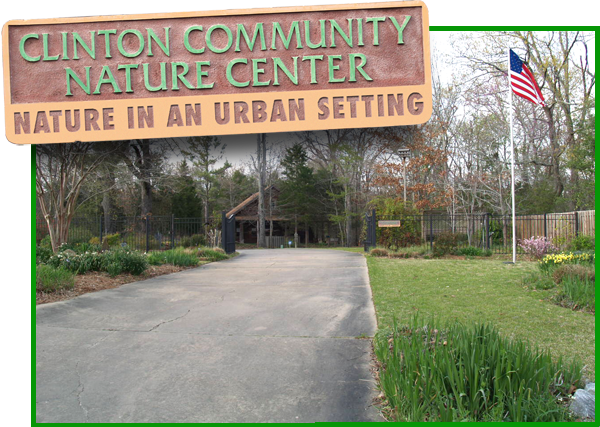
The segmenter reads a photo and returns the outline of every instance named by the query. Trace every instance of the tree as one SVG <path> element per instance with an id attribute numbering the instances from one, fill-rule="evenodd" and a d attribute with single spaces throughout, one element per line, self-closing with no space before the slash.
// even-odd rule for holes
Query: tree
<path id="1" fill-rule="evenodd" d="M 468 82 L 470 92 L 475 88 L 496 86 L 496 93 L 507 90 L 506 65 L 507 49 L 511 47 L 528 63 L 546 99 L 546 107 L 534 107 L 526 101 L 515 97 L 515 132 L 516 154 L 521 156 L 517 165 L 517 180 L 523 180 L 522 188 L 536 188 L 539 180 L 550 180 L 556 209 L 561 200 L 566 200 L 568 208 L 574 209 L 576 205 L 574 193 L 564 194 L 567 182 L 575 189 L 580 179 L 586 179 L 585 174 L 573 167 L 568 158 L 570 154 L 585 142 L 585 133 L 580 125 L 586 122 L 586 118 L 593 114 L 594 104 L 595 73 L 590 66 L 588 56 L 588 44 L 593 33 L 577 32 L 534 32 L 512 31 L 511 32 L 475 33 L 455 40 L 454 46 L 465 64 L 464 80 Z M 522 195 L 526 197 L 532 192 L 524 191 Z M 545 125 L 540 133 L 540 124 Z"/>
<path id="2" fill-rule="evenodd" d="M 204 219 L 205 225 L 209 225 L 212 206 L 219 196 L 220 182 L 226 171 L 231 166 L 226 160 L 221 167 L 216 166 L 222 160 L 225 146 L 218 137 L 210 136 L 202 136 L 200 137 L 191 137 L 186 140 L 186 148 L 182 149 L 182 153 L 188 156 L 192 160 L 193 166 L 193 174 L 199 191 L 199 196 L 202 201 L 204 213 Z"/>
<path id="3" fill-rule="evenodd" d="M 86 181 L 118 147 L 119 144 L 92 142 L 74 142 L 76 143 L 43 145 L 36 146 L 36 194 L 39 207 L 48 227 L 52 248 L 55 253 L 59 246 L 67 241 L 70 224 L 78 206 L 86 201 L 79 198 L 82 187 Z M 99 191 L 109 191 L 106 188 Z"/>
<path id="4" fill-rule="evenodd" d="M 178 164 L 173 186 L 172 205 L 172 213 L 175 217 L 184 218 L 196 218 L 202 216 L 203 207 L 201 198 L 198 196 L 195 183 L 192 176 L 192 172 L 185 159 Z"/>
<path id="5" fill-rule="evenodd" d="M 121 157 L 131 173 L 135 178 L 140 186 L 141 202 L 140 206 L 141 214 L 144 217 L 152 213 L 153 205 L 153 188 L 163 176 L 163 167 L 167 157 L 166 153 L 173 148 L 170 142 L 164 138 L 157 140 L 130 140 L 122 144 Z"/>
<path id="6" fill-rule="evenodd" d="M 296 244 L 298 239 L 298 224 L 300 220 L 305 223 L 305 245 L 308 246 L 309 238 L 309 230 L 308 223 L 312 216 L 314 207 L 315 185 L 315 181 L 312 168 L 307 165 L 308 157 L 305 149 L 298 142 L 286 150 L 285 155 L 281 162 L 282 172 L 284 179 L 280 196 L 280 206 L 294 218 L 294 224 L 295 230 L 294 235 Z"/>

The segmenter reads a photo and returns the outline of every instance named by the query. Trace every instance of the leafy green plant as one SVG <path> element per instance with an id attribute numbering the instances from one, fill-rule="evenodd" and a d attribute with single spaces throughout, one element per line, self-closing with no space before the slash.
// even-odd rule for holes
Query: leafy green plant
<path id="1" fill-rule="evenodd" d="M 157 251 L 152 251 L 147 254 L 147 260 L 149 264 L 154 266 L 163 265 L 165 262 L 165 258 L 162 253 L 163 252 Z"/>
<path id="2" fill-rule="evenodd" d="M 480 248 L 471 246 L 467 246 L 459 249 L 457 251 L 459 255 L 470 256 L 482 256 L 484 255 L 484 251 Z"/>
<path id="3" fill-rule="evenodd" d="M 106 266 L 106 272 L 112 277 L 114 277 L 122 273 L 123 271 L 122 265 L 120 263 L 112 261 L 107 265 Z"/>
<path id="4" fill-rule="evenodd" d="M 119 233 L 115 233 L 113 234 L 108 234 L 104 236 L 103 240 L 104 242 L 105 240 L 109 247 L 111 247 L 119 245 L 121 241 L 121 237 Z"/>
<path id="5" fill-rule="evenodd" d="M 48 259 L 52 256 L 53 256 L 53 251 L 48 247 L 36 246 L 36 264 L 38 264 L 47 263 Z"/>
<path id="6" fill-rule="evenodd" d="M 581 384 L 581 363 L 566 364 L 560 359 L 554 361 L 549 353 L 533 348 L 521 341 L 512 341 L 499 335 L 496 329 L 487 324 L 462 324 L 457 322 L 439 325 L 433 320 L 426 323 L 414 316 L 406 324 L 400 325 L 395 321 L 391 330 L 380 330 L 374 340 L 374 349 L 380 364 L 379 374 L 381 387 L 397 421 L 569 421 L 569 414 L 566 406 L 557 404 L 557 399 L 567 396 L 571 386 Z"/>
<path id="7" fill-rule="evenodd" d="M 395 250 L 414 245 L 419 245 L 421 242 L 421 221 L 420 212 L 413 205 L 398 198 L 377 197 L 370 202 L 368 209 L 376 209 L 376 214 L 378 218 L 391 218 L 400 220 L 400 227 L 395 227 L 383 228 L 377 227 L 376 232 L 377 244 L 389 249 Z"/>
<path id="8" fill-rule="evenodd" d="M 568 250 L 573 251 L 580 251 L 595 250 L 595 240 L 594 236 L 580 235 L 571 240 L 568 246 Z"/>
<path id="9" fill-rule="evenodd" d="M 583 278 L 576 276 L 565 276 L 561 283 L 561 290 L 557 296 L 557 300 L 560 304 L 574 309 L 579 308 L 587 309 L 595 311 L 595 282 L 592 280 Z"/>
<path id="10" fill-rule="evenodd" d="M 556 283 L 552 278 L 545 274 L 542 274 L 538 272 L 531 272 L 522 278 L 522 286 L 532 289 L 539 290 L 546 290 L 551 289 L 556 287 Z"/>
<path id="11" fill-rule="evenodd" d="M 51 239 L 49 234 L 46 234 L 41 240 L 39 244 L 40 247 L 45 248 L 50 248 L 51 250 Z"/>
<path id="12" fill-rule="evenodd" d="M 104 253 L 104 264 L 105 268 L 112 263 L 116 263 L 121 266 L 122 272 L 137 275 L 142 274 L 148 267 L 147 257 L 139 252 L 121 248 L 119 249 L 115 249 Z"/>
<path id="13" fill-rule="evenodd" d="M 36 268 L 36 291 L 50 292 L 54 292 L 66 289 L 72 289 L 74 286 L 74 279 L 75 275 L 62 267 L 56 268 L 49 265 L 40 264 Z"/>
<path id="14" fill-rule="evenodd" d="M 86 252 L 82 254 L 78 254 L 71 250 L 64 250 L 54 255 L 48 259 L 47 264 L 55 268 L 61 267 L 75 274 L 84 274 L 89 271 L 108 271 L 109 265 L 116 264 L 120 266 L 121 272 L 130 273 L 135 275 L 139 275 L 146 270 L 148 263 L 146 256 L 136 251 L 120 248 L 116 248 L 112 250 L 103 252 Z M 114 265 L 110 268 L 113 273 L 118 270 Z"/>

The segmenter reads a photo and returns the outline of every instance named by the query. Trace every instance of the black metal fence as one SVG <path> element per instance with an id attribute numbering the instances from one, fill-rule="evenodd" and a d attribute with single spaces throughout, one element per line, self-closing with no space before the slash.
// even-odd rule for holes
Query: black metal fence
<path id="1" fill-rule="evenodd" d="M 404 247 L 420 247 L 424 250 L 432 250 L 435 243 L 443 234 L 450 235 L 456 242 L 457 248 L 472 246 L 488 250 L 498 254 L 505 254 L 512 253 L 512 230 L 513 224 L 512 217 L 487 214 L 456 215 L 440 214 L 408 215 L 374 215 L 369 213 L 365 220 L 365 229 L 374 223 L 376 227 L 376 245 L 400 249 Z M 517 244 L 522 240 L 537 236 L 547 237 L 556 247 L 563 247 L 582 232 L 579 215 L 575 213 L 537 215 L 533 216 L 517 216 L 515 220 Z M 522 252 L 521 248 L 517 247 L 518 252 Z M 373 246 L 371 241 L 368 246 Z"/>
<path id="2" fill-rule="evenodd" d="M 214 247 L 221 246 L 221 217 L 211 217 L 207 222 L 202 218 L 177 218 L 173 216 L 113 217 L 95 216 L 97 217 L 75 217 L 71 222 L 68 235 L 68 243 L 95 243 L 100 244 L 106 238 L 111 245 L 126 245 L 130 248 L 147 252 L 151 250 L 165 250 L 179 246 L 209 246 Z M 38 244 L 49 234 L 45 219 L 37 217 L 36 232 L 36 240 Z"/>

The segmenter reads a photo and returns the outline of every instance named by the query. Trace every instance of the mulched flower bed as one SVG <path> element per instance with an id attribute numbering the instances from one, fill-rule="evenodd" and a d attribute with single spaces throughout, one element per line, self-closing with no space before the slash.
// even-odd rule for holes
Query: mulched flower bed
<path id="1" fill-rule="evenodd" d="M 143 280 L 162 275 L 174 273 L 196 267 L 182 267 L 164 264 L 159 266 L 150 266 L 145 272 L 138 276 L 127 274 L 122 274 L 111 278 L 108 273 L 102 272 L 89 272 L 83 275 L 77 275 L 75 278 L 75 284 L 74 288 L 70 290 L 51 293 L 36 292 L 36 305 L 60 301 L 67 300 L 86 293 L 100 291 L 100 290 L 116 288 L 124 284 Z"/>

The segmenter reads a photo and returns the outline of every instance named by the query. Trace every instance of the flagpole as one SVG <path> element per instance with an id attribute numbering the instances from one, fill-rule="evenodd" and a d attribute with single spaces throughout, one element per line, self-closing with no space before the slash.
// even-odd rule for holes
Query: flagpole
<path id="1" fill-rule="evenodd" d="M 513 264 L 516 264 L 516 233 L 515 210 L 515 189 L 514 166 L 514 158 L 515 156 L 514 151 L 513 128 L 513 101 L 511 80 L 510 69 L 511 71 L 510 60 L 510 47 L 508 50 L 508 68 L 507 68 L 509 87 L 509 97 L 510 119 L 510 137 L 511 159 L 511 184 L 512 218 L 512 228 Z"/>

